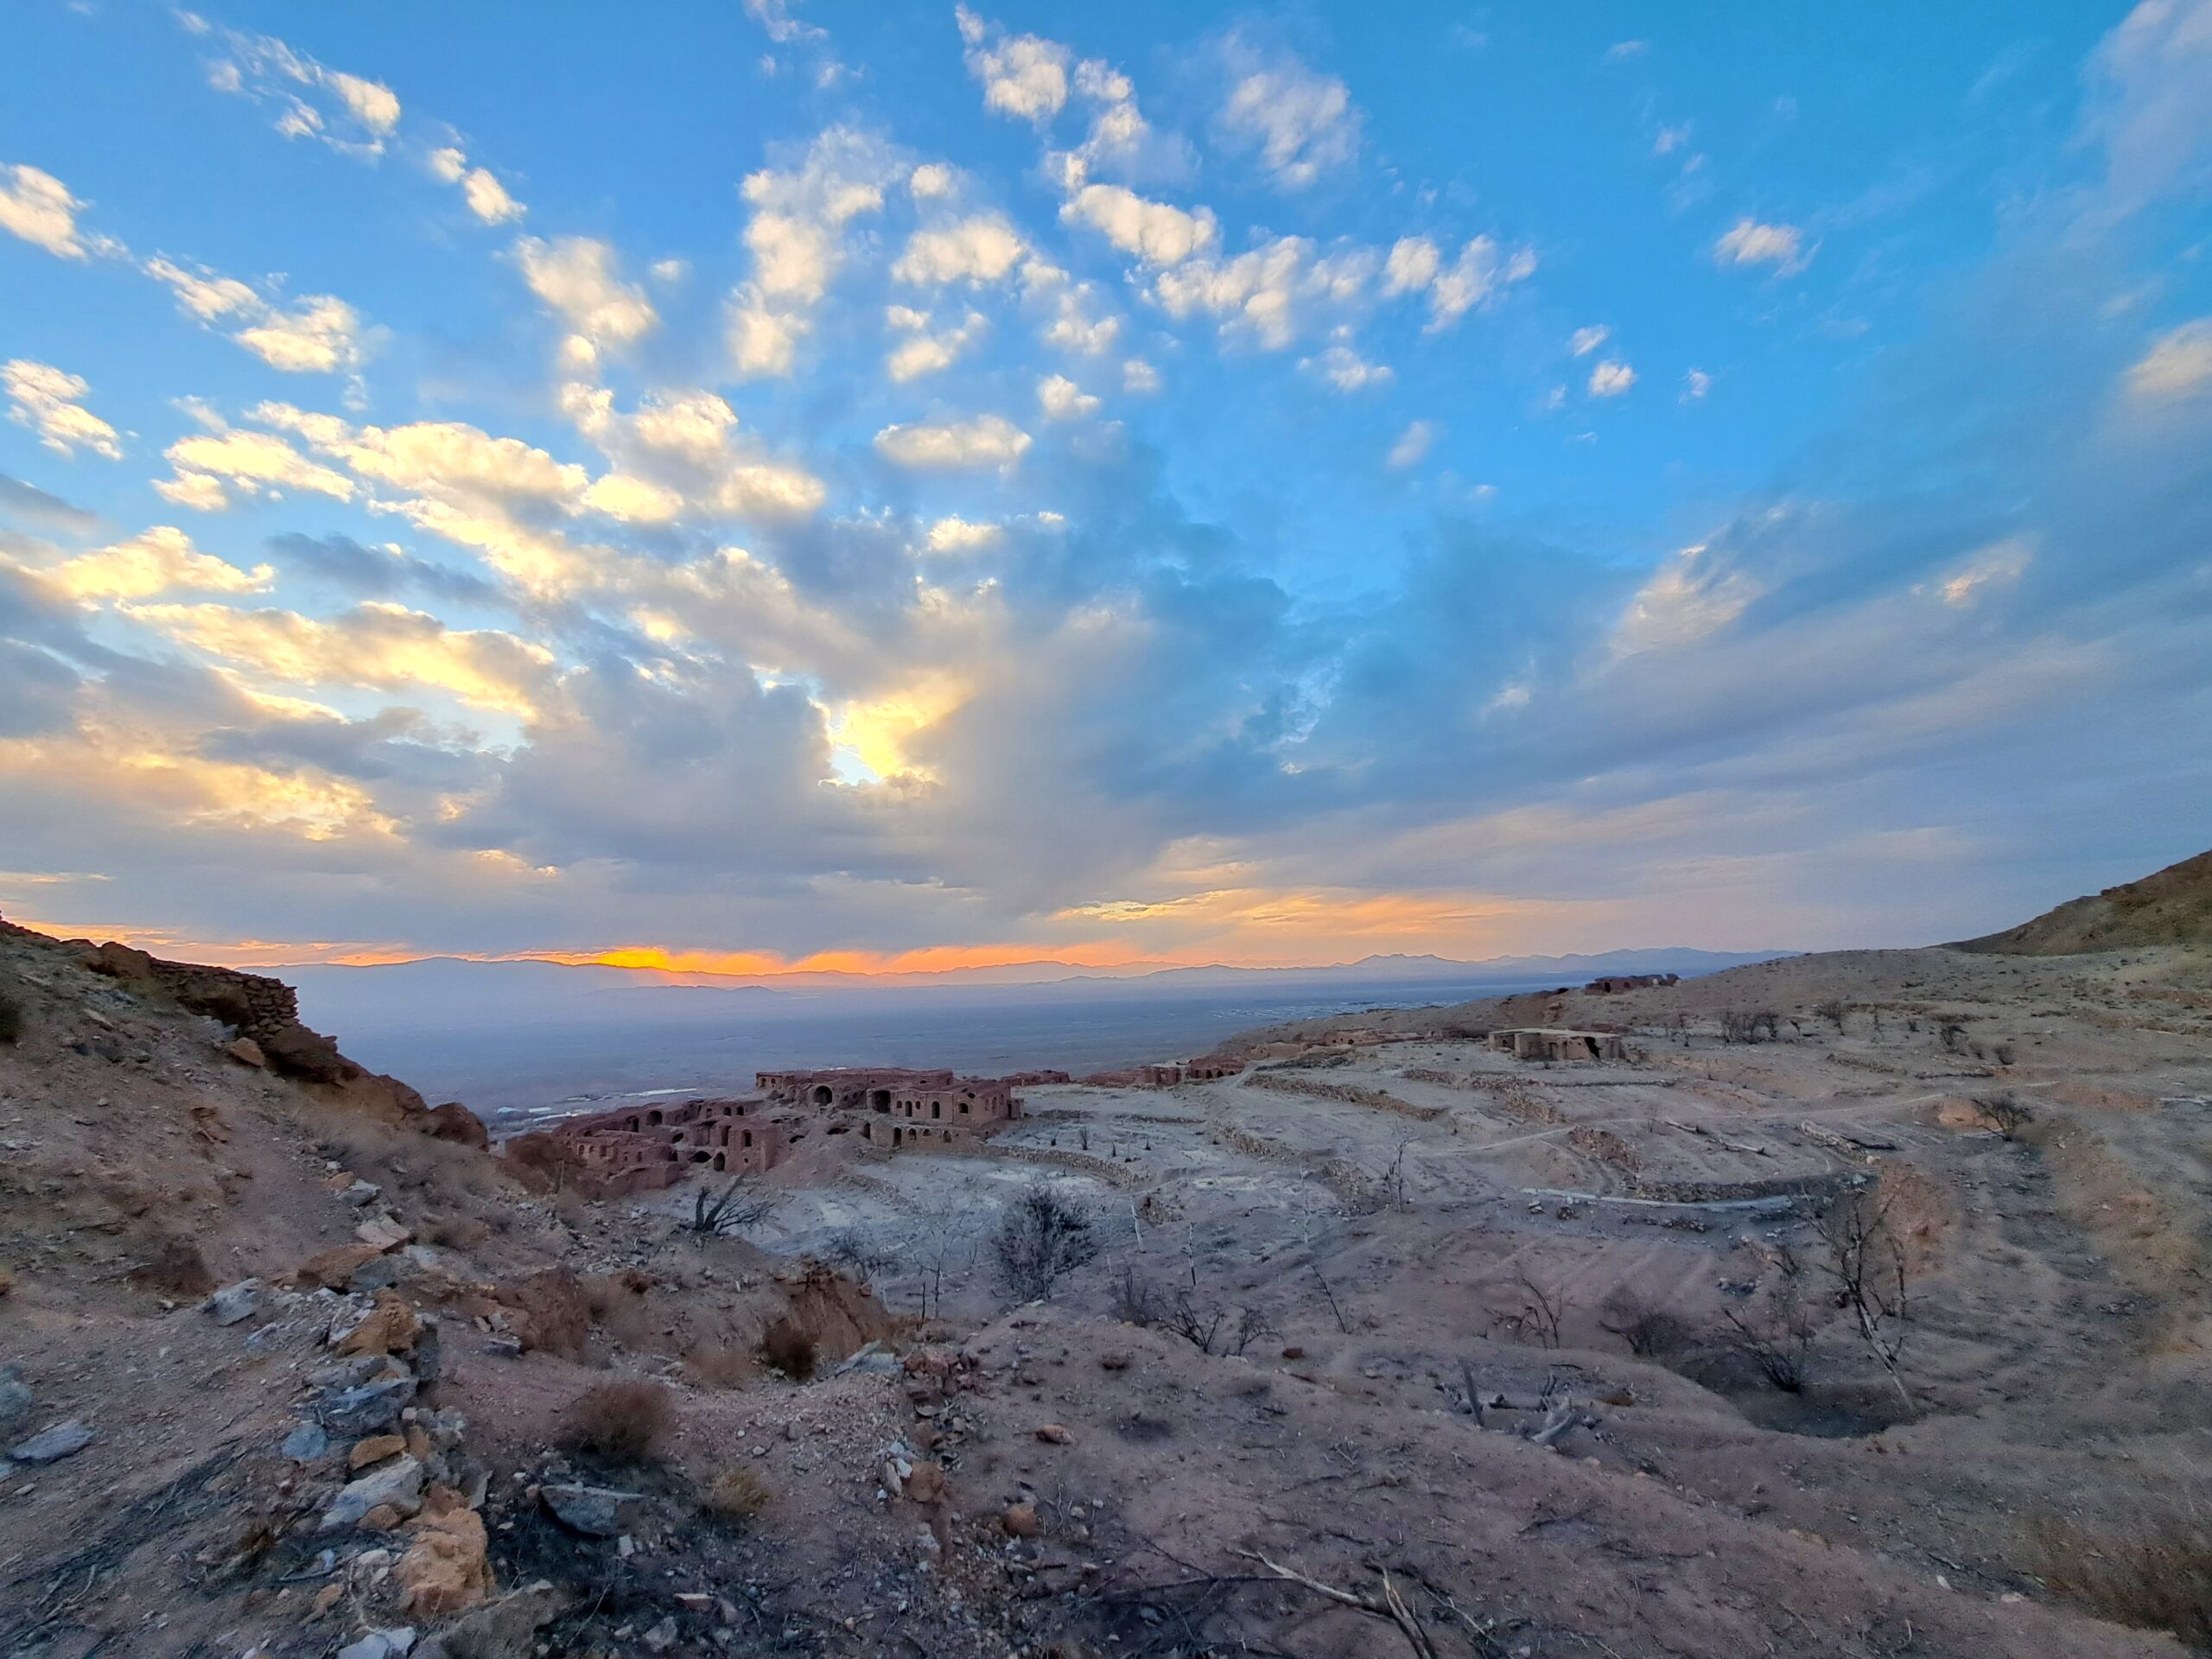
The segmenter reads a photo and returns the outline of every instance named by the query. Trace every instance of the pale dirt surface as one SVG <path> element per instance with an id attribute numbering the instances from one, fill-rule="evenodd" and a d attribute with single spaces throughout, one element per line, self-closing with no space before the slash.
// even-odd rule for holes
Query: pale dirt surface
<path id="1" fill-rule="evenodd" d="M 373 1629 L 450 1622 L 402 1608 L 397 1567 L 420 1529 L 315 1530 L 342 1478 L 346 1444 L 299 1465 L 277 1452 L 323 1366 L 334 1296 L 278 1287 L 302 1262 L 386 1213 L 417 1240 L 391 1254 L 397 1299 L 440 1319 L 442 1363 L 418 1398 L 468 1420 L 454 1481 L 476 1474 L 497 1595 L 550 1580 L 567 1611 L 486 1654 L 819 1654 L 2154 1655 L 2174 1641 L 2088 1618 L 2050 1586 L 2053 1526 L 2107 1540 L 2200 1486 L 2212 1422 L 2203 1269 L 2212 1090 L 2212 959 L 2174 950 L 2033 960 L 1931 950 L 1809 957 L 1618 997 L 1562 996 L 1326 1022 L 1427 1035 L 1268 1063 L 1235 1079 L 1163 1090 L 1031 1089 L 1026 1121 L 969 1154 L 890 1154 L 818 1142 L 763 1184 L 776 1203 L 743 1242 L 685 1236 L 690 1190 L 605 1206 L 524 1189 L 496 1157 L 340 1116 L 219 1052 L 226 1033 L 80 970 L 64 950 L 0 936 L 0 986 L 26 1004 L 24 1036 L 0 1057 L 0 1356 L 33 1391 L 0 1446 L 68 1418 L 95 1430 L 84 1452 L 0 1474 L 0 1656 L 331 1654 Z M 1914 1262 L 1899 1392 L 1825 1293 L 1800 1393 L 1778 1391 L 1726 1340 L 1724 1312 L 1761 1306 L 1793 1257 L 1817 1283 L 1819 1205 L 1853 1177 L 1877 1177 Z M 1006 1203 L 1040 1179 L 1089 1211 L 1103 1249 L 1046 1304 L 1007 1308 L 988 1247 Z M 675 1407 L 660 1457 L 639 1468 L 559 1446 L 574 1398 L 611 1376 L 664 1381 Z M 1625 1027 L 1629 1060 L 1546 1068 L 1446 1033 L 1501 1023 Z M 535 1497 L 566 1476 L 638 1492 L 620 1542 L 564 1531 Z M 1679 1317 L 1685 1332 L 1660 1363 L 1609 1332 L 1624 1290 Z M 750 1521 L 712 1521 L 696 1500 L 731 1466 L 754 1470 L 769 1496 Z M 261 1312 L 227 1327 L 199 1309 L 206 1287 L 252 1274 L 270 1282 Z M 765 1370 L 762 1337 L 779 1319 L 817 1342 L 815 1381 Z M 1207 1353 L 1166 1326 L 1129 1324 L 1127 1287 L 1217 1327 Z M 1773 1010 L 1779 1040 L 1724 1045 L 1721 1014 Z M 2033 1113 L 2015 1141 L 1989 1132 L 1978 1102 L 2007 1092 Z M 880 1301 L 800 1261 L 806 1254 L 861 1262 Z M 907 1366 L 827 1375 L 872 1337 Z M 1526 1318 L 1526 1280 L 1563 1306 L 1557 1341 Z M 1550 1449 L 1529 1440 L 1549 1401 L 1574 1418 Z M 1009 1539 L 1001 1517 L 1017 1502 L 1034 1509 L 1038 1536 Z M 1342 1606 L 1265 1561 L 1369 1602 Z M 357 1176 L 382 1189 L 358 1207 L 333 1187 Z"/>

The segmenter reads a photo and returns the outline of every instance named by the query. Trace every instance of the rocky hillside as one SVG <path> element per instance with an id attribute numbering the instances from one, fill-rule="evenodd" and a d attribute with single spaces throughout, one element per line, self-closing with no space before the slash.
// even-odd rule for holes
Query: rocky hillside
<path id="1" fill-rule="evenodd" d="M 1954 948 L 1991 954 L 2055 956 L 2166 945 L 2212 946 L 2212 851 L 2207 851 L 2133 881 L 2069 901 L 2012 929 L 1959 944 Z"/>

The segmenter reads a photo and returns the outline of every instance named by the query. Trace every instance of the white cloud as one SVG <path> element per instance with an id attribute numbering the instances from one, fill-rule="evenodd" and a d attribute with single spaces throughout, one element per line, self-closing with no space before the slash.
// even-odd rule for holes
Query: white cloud
<path id="1" fill-rule="evenodd" d="M 1218 233 L 1218 223 L 1211 211 L 1202 207 L 1192 213 L 1144 198 L 1122 186 L 1086 184 L 1061 208 L 1064 220 L 1086 224 L 1103 233 L 1115 246 L 1151 265 L 1171 268 L 1214 244 Z"/>
<path id="2" fill-rule="evenodd" d="M 276 368 L 290 372 L 327 372 L 356 366 L 361 359 L 360 318 L 350 306 L 329 295 L 305 297 L 289 313 L 271 308 L 260 323 L 240 331 L 232 338 Z"/>
<path id="3" fill-rule="evenodd" d="M 296 372 L 327 372 L 357 367 L 363 357 L 363 324 L 359 314 L 344 302 L 328 295 L 302 296 L 289 311 L 270 302 L 247 283 L 205 270 L 188 270 L 165 257 L 156 257 L 143 265 L 145 273 L 173 289 L 184 311 L 206 324 L 232 319 L 246 325 L 231 337 L 279 370 Z"/>
<path id="4" fill-rule="evenodd" d="M 1287 345 L 1296 331 L 1294 309 L 1313 247 L 1305 238 L 1286 236 L 1226 261 L 1195 258 L 1181 268 L 1162 272 L 1155 283 L 1154 294 L 1169 314 L 1179 318 L 1203 311 L 1219 317 L 1224 330 L 1247 330 L 1270 350 Z"/>
<path id="5" fill-rule="evenodd" d="M 1651 49 L 1649 41 L 1639 39 L 1630 39 L 1615 43 L 1608 48 L 1605 55 L 1609 61 L 1619 62 L 1644 55 Z"/>
<path id="6" fill-rule="evenodd" d="M 641 288 L 621 280 L 613 249 L 606 242 L 584 237 L 563 237 L 550 242 L 526 237 L 517 242 L 514 253 L 528 285 L 575 334 L 595 347 L 633 342 L 658 325 L 658 315 Z"/>
<path id="7" fill-rule="evenodd" d="M 1587 385 L 1589 393 L 1592 397 L 1607 398 L 1621 396 L 1632 387 L 1637 378 L 1632 366 L 1619 359 L 1606 359 L 1594 365 Z"/>
<path id="8" fill-rule="evenodd" d="M 744 236 L 753 265 L 753 276 L 732 293 L 728 331 L 733 365 L 740 378 L 789 374 L 795 365 L 798 343 L 812 330 L 811 315 L 842 264 L 845 228 L 854 219 L 881 210 L 885 187 L 898 173 L 897 164 L 882 144 L 847 127 L 833 127 L 817 135 L 796 168 L 761 169 L 746 177 L 741 193 L 755 211 Z"/>
<path id="9" fill-rule="evenodd" d="M 973 284 L 1000 281 L 1015 266 L 1027 249 L 1023 238 L 1002 216 L 983 213 L 950 224 L 916 230 L 891 272 L 900 282 L 940 286 L 960 280 Z"/>
<path id="10" fill-rule="evenodd" d="M 1390 381 L 1393 372 L 1389 367 L 1366 362 L 1351 346 L 1341 342 L 1332 345 L 1316 358 L 1303 359 L 1300 366 L 1316 373 L 1339 391 L 1349 393 Z"/>
<path id="11" fill-rule="evenodd" d="M 1802 268 L 1808 256 L 1802 252 L 1802 232 L 1795 226 L 1764 224 L 1749 216 L 1742 218 L 1717 240 L 1713 250 L 1716 262 L 1724 265 L 1774 264 L 1781 275 L 1791 274 Z"/>
<path id="12" fill-rule="evenodd" d="M 1361 120 L 1343 80 L 1317 73 L 1292 58 L 1238 74 L 1221 116 L 1222 124 L 1230 135 L 1259 149 L 1262 163 L 1279 187 L 1296 190 L 1310 186 L 1325 171 L 1348 163 L 1357 153 Z M 1249 59 L 1249 54 L 1232 41 L 1231 59 Z"/>
<path id="13" fill-rule="evenodd" d="M 1003 537 L 1003 527 L 998 524 L 969 521 L 955 516 L 935 520 L 927 529 L 925 544 L 927 552 L 940 555 L 957 555 L 980 550 L 998 543 Z"/>
<path id="14" fill-rule="evenodd" d="M 673 522 L 683 512 L 685 501 L 678 493 L 635 475 L 611 472 L 594 480 L 582 493 L 582 505 L 628 524 L 660 524 Z"/>
<path id="15" fill-rule="evenodd" d="M 172 590 L 244 593 L 267 589 L 274 576 L 273 569 L 264 563 L 247 571 L 197 550 L 186 532 L 171 526 L 155 526 L 125 541 L 71 559 L 39 575 L 71 597 L 81 600 L 139 600 Z"/>
<path id="16" fill-rule="evenodd" d="M 1086 60 L 1076 67 L 1075 92 L 1096 108 L 1084 141 L 1072 151 L 1053 153 L 1046 157 L 1046 170 L 1069 193 L 1077 190 L 1097 168 L 1129 169 L 1141 165 L 1148 148 L 1154 148 L 1152 130 L 1141 112 L 1131 79 L 1103 60 Z"/>
<path id="17" fill-rule="evenodd" d="M 1122 324 L 1118 316 L 1094 316 L 1087 308 L 1094 292 L 1090 283 L 1060 285 L 1052 298 L 1056 315 L 1040 334 L 1045 343 L 1082 356 L 1100 356 L 1111 350 L 1118 339 Z"/>
<path id="18" fill-rule="evenodd" d="M 1570 339 L 1571 353 L 1577 358 L 1586 356 L 1603 345 L 1611 336 L 1610 328 L 1604 325 L 1593 325 L 1577 329 Z"/>
<path id="19" fill-rule="evenodd" d="M 79 236 L 74 215 L 86 203 L 75 198 L 59 180 L 34 166 L 0 164 L 0 228 L 63 258 L 84 259 L 88 249 Z"/>
<path id="20" fill-rule="evenodd" d="M 1433 443 L 1438 429 L 1433 423 L 1422 420 L 1411 421 L 1395 442 L 1386 456 L 1386 465 L 1394 469 L 1403 469 L 1415 465 L 1427 454 Z"/>
<path id="21" fill-rule="evenodd" d="M 955 193 L 956 181 L 952 168 L 944 162 L 918 164 L 908 175 L 908 190 L 912 198 L 918 200 L 947 199 Z"/>
<path id="22" fill-rule="evenodd" d="M 498 179 L 484 167 L 470 168 L 461 149 L 449 147 L 433 151 L 429 162 L 434 174 L 445 181 L 461 187 L 466 204 L 478 219 L 487 224 L 499 224 L 522 218 L 527 211 L 524 205 L 513 198 Z"/>
<path id="23" fill-rule="evenodd" d="M 804 23 L 791 15 L 791 0 L 744 0 L 745 11 L 760 24 L 771 40 L 779 45 L 827 39 L 826 30 Z"/>
<path id="24" fill-rule="evenodd" d="M 2126 371 L 2127 389 L 2133 397 L 2143 402 L 2166 402 L 2193 397 L 2212 390 L 2212 316 L 2187 322 L 2158 337 L 2142 358 Z"/>
<path id="25" fill-rule="evenodd" d="M 874 447 L 889 459 L 910 468 L 934 470 L 982 467 L 1013 467 L 1032 443 L 1029 435 L 997 415 L 984 415 L 963 423 L 897 424 L 887 426 L 875 435 Z"/>
<path id="26" fill-rule="evenodd" d="M 220 480 L 207 474 L 187 473 L 168 479 L 154 480 L 152 486 L 157 493 L 175 505 L 201 512 L 212 512 L 225 510 L 229 504 L 227 495 Z"/>
<path id="27" fill-rule="evenodd" d="M 987 25 L 964 5 L 957 9 L 957 20 L 966 48 L 964 56 L 969 72 L 984 87 L 986 107 L 1002 114 L 1041 124 L 1058 113 L 1068 99 L 1071 52 L 1066 46 L 1033 35 L 1007 36 L 995 26 Z"/>
<path id="28" fill-rule="evenodd" d="M 913 329 L 912 336 L 899 344 L 886 357 L 886 371 L 893 382 L 902 384 L 947 368 L 987 331 L 987 321 L 979 313 L 969 312 L 959 325 L 937 333 L 927 332 L 929 318 L 907 308 L 893 307 L 888 315 L 893 326 Z"/>
<path id="29" fill-rule="evenodd" d="M 777 518 L 809 514 L 827 497 L 823 481 L 803 468 L 773 459 L 738 437 L 739 418 L 723 398 L 708 391 L 663 393 L 646 397 L 626 416 L 615 409 L 612 393 L 602 388 L 574 384 L 562 390 L 563 410 L 616 467 L 585 493 L 588 505 L 639 522 L 664 522 L 685 512 Z"/>
<path id="30" fill-rule="evenodd" d="M 1085 418 L 1096 413 L 1101 404 L 1097 396 L 1084 393 L 1075 382 L 1065 376 L 1054 374 L 1040 379 L 1037 390 L 1040 408 L 1047 419 L 1060 421 Z"/>
<path id="31" fill-rule="evenodd" d="M 11 419 L 37 432 L 44 447 L 72 457 L 80 447 L 111 460 L 120 460 L 122 453 L 118 435 L 110 423 L 82 406 L 91 390 L 86 380 L 48 365 L 16 359 L 0 365 L 0 381 L 11 404 Z"/>
<path id="32" fill-rule="evenodd" d="M 397 129 L 404 111 L 399 99 L 387 85 L 329 67 L 275 37 L 224 31 L 232 56 L 210 66 L 209 84 L 219 91 L 243 95 L 276 107 L 276 130 L 287 137 L 313 137 L 342 151 L 372 159 L 382 154 L 385 142 Z M 315 94 L 324 95 L 321 105 L 308 101 Z"/>
<path id="33" fill-rule="evenodd" d="M 1986 546 L 1974 552 L 1961 567 L 1933 585 L 1933 591 L 1943 604 L 1955 608 L 1968 608 L 1979 602 L 1986 589 L 2017 581 L 2033 561 L 2035 544 L 2026 537 L 2012 537 Z M 1923 586 L 1916 592 L 1929 591 Z"/>
<path id="34" fill-rule="evenodd" d="M 1384 269 L 1384 291 L 1391 295 L 1426 289 L 1435 278 L 1441 266 L 1440 254 L 1435 244 L 1427 237 L 1401 238 L 1391 248 Z"/>
<path id="35" fill-rule="evenodd" d="M 690 274 L 690 263 L 682 257 L 671 257 L 654 262 L 648 270 L 653 279 L 664 284 L 673 284 L 682 282 Z"/>
<path id="36" fill-rule="evenodd" d="M 1447 266 L 1439 248 L 1426 237 L 1402 238 L 1394 245 L 1383 267 L 1383 289 L 1386 295 L 1427 292 L 1432 313 L 1427 331 L 1437 332 L 1453 327 L 1468 311 L 1487 302 L 1507 288 L 1527 279 L 1537 268 L 1534 251 L 1523 248 L 1506 256 L 1491 236 L 1480 235 L 1471 238 Z"/>
<path id="37" fill-rule="evenodd" d="M 1123 365 L 1123 383 L 1125 390 L 1134 393 L 1150 393 L 1159 391 L 1162 383 L 1159 372 L 1145 359 L 1134 358 L 1126 360 Z"/>
<path id="38" fill-rule="evenodd" d="M 1708 393 L 1713 379 L 1709 373 L 1693 366 L 1685 372 L 1681 397 L 1683 401 L 1694 401 L 1701 399 Z"/>
<path id="39" fill-rule="evenodd" d="M 1616 657 L 1674 649 L 1694 644 L 1726 627 L 1760 595 L 1762 588 L 1744 572 L 1714 564 L 1703 545 L 1685 548 L 1655 571 L 1640 589 L 1615 627 L 1611 644 Z"/>
<path id="40" fill-rule="evenodd" d="M 302 455 L 283 438 L 272 433 L 241 430 L 187 437 L 170 446 L 164 454 L 178 474 L 174 488 L 162 488 L 162 493 L 179 503 L 213 511 L 227 504 L 219 489 L 224 481 L 250 495 L 270 493 L 286 487 L 351 501 L 356 491 L 346 477 Z M 217 486 L 211 500 L 209 485 Z"/>

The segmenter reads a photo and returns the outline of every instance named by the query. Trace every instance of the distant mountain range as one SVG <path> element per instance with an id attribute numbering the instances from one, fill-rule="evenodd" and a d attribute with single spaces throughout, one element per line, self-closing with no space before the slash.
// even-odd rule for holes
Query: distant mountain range
<path id="1" fill-rule="evenodd" d="M 989 969 L 880 976 L 810 972 L 765 978 L 513 960 L 429 957 L 375 966 L 297 964 L 270 969 L 298 987 L 311 1022 L 317 1016 L 338 1025 L 418 1023 L 425 1026 L 632 1018 L 646 1013 L 676 1020 L 715 1018 L 740 1005 L 758 1009 L 833 995 L 935 989 L 1040 996 L 1113 994 L 1168 995 L 1192 990 L 1327 988 L 1352 993 L 1368 986 L 1396 992 L 1417 984 L 1452 987 L 1554 979 L 1564 984 L 1608 973 L 1675 972 L 1692 976 L 1792 952 L 1713 952 L 1673 947 L 1551 957 L 1510 957 L 1465 962 L 1432 956 L 1377 955 L 1349 963 L 1280 968 L 1137 965 L 1105 970 L 1047 960 Z"/>

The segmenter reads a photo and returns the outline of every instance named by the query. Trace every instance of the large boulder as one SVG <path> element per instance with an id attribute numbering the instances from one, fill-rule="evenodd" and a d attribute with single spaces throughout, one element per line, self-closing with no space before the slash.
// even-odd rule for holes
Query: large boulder
<path id="1" fill-rule="evenodd" d="M 429 1109 L 426 1125 L 428 1131 L 434 1138 L 452 1141 L 481 1150 L 489 1150 L 490 1140 L 486 1127 L 468 1108 L 458 1102 L 447 1102 Z"/>

